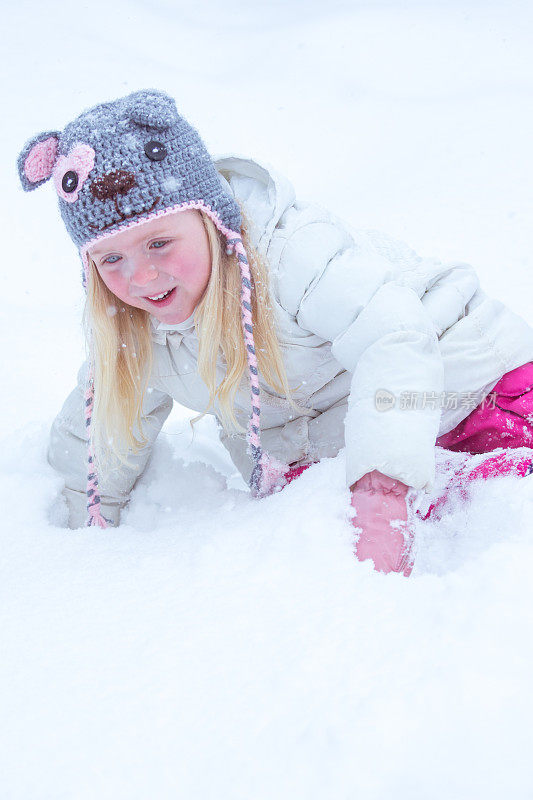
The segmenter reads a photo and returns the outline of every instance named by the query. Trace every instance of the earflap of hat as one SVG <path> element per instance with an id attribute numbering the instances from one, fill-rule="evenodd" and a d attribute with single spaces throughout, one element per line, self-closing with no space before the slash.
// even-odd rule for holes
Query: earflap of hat
<path id="1" fill-rule="evenodd" d="M 27 141 L 19 155 L 17 161 L 18 171 L 22 187 L 26 191 L 32 191 L 50 178 L 57 158 L 60 132 L 56 131 L 47 131 L 39 134 Z"/>
<path id="2" fill-rule="evenodd" d="M 172 126 L 176 121 L 178 117 L 177 109 L 174 99 L 162 91 L 151 89 L 149 90 L 142 90 L 132 93 L 126 100 L 126 113 L 130 119 L 139 124 L 160 130 L 165 130 Z"/>

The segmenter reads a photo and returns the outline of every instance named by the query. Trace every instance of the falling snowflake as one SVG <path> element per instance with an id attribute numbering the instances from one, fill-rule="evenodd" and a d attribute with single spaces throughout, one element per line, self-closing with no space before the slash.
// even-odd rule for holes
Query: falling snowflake
<path id="1" fill-rule="evenodd" d="M 180 179 L 175 176 L 169 176 L 162 181 L 161 184 L 164 189 L 169 192 L 177 191 L 181 187 L 182 183 L 181 179 Z"/>
<path id="2" fill-rule="evenodd" d="M 137 150 L 139 146 L 139 143 L 136 137 L 133 134 L 129 133 L 122 137 L 122 142 L 127 149 L 133 150 Z"/>

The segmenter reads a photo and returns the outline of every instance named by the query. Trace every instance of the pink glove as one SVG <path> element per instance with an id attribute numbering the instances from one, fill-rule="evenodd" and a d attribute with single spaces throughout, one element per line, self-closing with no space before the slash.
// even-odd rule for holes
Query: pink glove
<path id="1" fill-rule="evenodd" d="M 360 561 L 372 559 L 375 570 L 387 573 L 391 571 L 402 572 L 406 577 L 411 574 L 413 564 L 412 549 L 414 533 L 408 523 L 408 512 L 406 496 L 410 487 L 375 470 L 361 477 L 352 487 L 351 505 L 356 509 L 357 514 L 352 521 L 356 529 L 360 529 L 360 535 L 356 543 L 355 554 Z"/>

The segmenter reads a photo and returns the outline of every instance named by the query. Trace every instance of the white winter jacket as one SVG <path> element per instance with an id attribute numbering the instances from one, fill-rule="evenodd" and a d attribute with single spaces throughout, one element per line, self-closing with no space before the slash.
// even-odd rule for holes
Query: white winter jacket
<path id="1" fill-rule="evenodd" d="M 415 488 L 430 490 L 434 481 L 436 437 L 452 429 L 482 400 L 503 374 L 533 359 L 533 330 L 525 321 L 481 290 L 475 271 L 465 263 L 442 263 L 434 259 L 420 258 L 410 248 L 377 232 L 350 229 L 341 220 L 316 204 L 297 201 L 291 183 L 271 168 L 250 159 L 227 157 L 214 160 L 222 180 L 243 206 L 252 225 L 251 240 L 269 264 L 281 348 L 290 385 L 299 406 L 298 414 L 261 379 L 261 433 L 264 450 L 291 465 L 334 456 L 346 445 L 347 487 L 374 468 Z M 134 483 L 143 472 L 153 444 L 175 401 L 200 412 L 208 405 L 208 390 L 197 374 L 198 342 L 191 319 L 177 325 L 164 325 L 153 318 L 154 368 L 143 408 L 143 429 L 150 442 L 133 460 L 136 468 L 99 476 L 104 515 L 117 523 Z M 52 427 L 48 460 L 64 477 L 71 527 L 84 526 L 86 515 L 86 438 L 83 402 L 86 368 L 83 364 L 76 388 L 69 396 Z M 226 435 L 220 427 L 220 438 L 246 481 L 252 469 L 244 435 Z M 246 429 L 250 408 L 248 381 L 244 379 L 236 397 L 236 416 Z M 443 393 L 461 393 L 453 403 Z M 414 409 L 403 398 L 419 398 Z M 223 364 L 218 362 L 219 377 L 223 377 Z"/>

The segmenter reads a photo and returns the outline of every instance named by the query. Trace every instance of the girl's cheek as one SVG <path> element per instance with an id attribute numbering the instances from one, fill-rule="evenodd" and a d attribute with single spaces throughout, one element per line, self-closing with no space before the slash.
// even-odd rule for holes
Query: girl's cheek
<path id="1" fill-rule="evenodd" d="M 194 285 L 198 282 L 199 272 L 198 265 L 195 260 L 185 260 L 185 259 L 174 263 L 173 269 L 171 273 L 185 285 Z"/>
<path id="2" fill-rule="evenodd" d="M 122 280 L 118 280 L 115 285 L 112 291 L 118 296 L 122 299 L 125 299 L 129 297 L 129 287 L 128 282 Z"/>
<path id="3" fill-rule="evenodd" d="M 119 272 L 101 273 L 102 279 L 110 291 L 118 295 L 123 293 L 125 286 L 125 282 L 122 278 Z"/>

